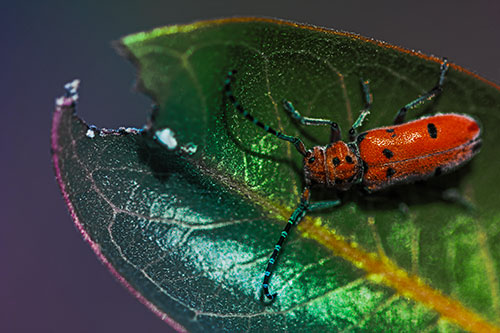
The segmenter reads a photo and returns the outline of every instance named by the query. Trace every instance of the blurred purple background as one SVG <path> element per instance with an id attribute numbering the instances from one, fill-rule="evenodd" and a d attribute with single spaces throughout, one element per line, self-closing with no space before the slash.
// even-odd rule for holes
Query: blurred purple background
<path id="1" fill-rule="evenodd" d="M 170 332 L 170 328 L 127 292 L 100 263 L 74 227 L 54 178 L 49 147 L 49 135 L 54 99 L 63 93 L 63 84 L 74 78 L 81 78 L 79 114 L 87 121 L 100 127 L 143 126 L 151 103 L 146 97 L 132 91 L 135 74 L 133 67 L 112 49 L 110 42 L 126 34 L 174 23 L 188 23 L 195 20 L 240 15 L 272 16 L 349 31 L 439 56 L 443 56 L 500 84 L 500 3 L 491 1 L 475 1 L 473 5 L 458 4 L 454 1 L 420 1 L 410 5 L 397 0 L 385 1 L 382 7 L 378 2 L 331 1 L 324 5 L 317 1 L 268 1 L 256 0 L 245 3 L 234 1 L 165 1 L 153 0 L 131 1 L 3 1 L 0 7 L 0 84 L 2 125 L 0 143 L 2 177 L 0 199 L 2 210 L 0 238 L 0 332 Z"/>

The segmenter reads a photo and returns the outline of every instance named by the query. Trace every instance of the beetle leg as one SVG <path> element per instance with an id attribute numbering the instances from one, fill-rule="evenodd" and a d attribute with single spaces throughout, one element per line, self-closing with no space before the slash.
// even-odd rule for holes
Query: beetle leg
<path id="1" fill-rule="evenodd" d="M 357 133 L 356 129 L 361 126 L 365 118 L 369 115 L 371 106 L 373 101 L 373 98 L 370 92 L 369 87 L 369 81 L 367 80 L 363 80 L 362 78 L 361 83 L 365 100 L 365 106 L 356 120 L 349 131 L 349 139 L 350 141 L 354 141 L 356 137 Z"/>
<path id="2" fill-rule="evenodd" d="M 449 67 L 448 60 L 444 57 L 440 67 L 440 74 L 438 82 L 433 88 L 426 93 L 411 102 L 407 104 L 399 110 L 394 120 L 395 125 L 405 122 L 406 112 L 411 109 L 426 101 L 428 101 L 432 99 L 438 95 L 442 92 L 442 88 L 447 71 Z"/>
<path id="3" fill-rule="evenodd" d="M 298 112 L 290 101 L 283 100 L 283 104 L 284 108 L 287 112 L 291 114 L 291 116 L 302 124 L 305 125 L 319 126 L 322 125 L 329 125 L 331 130 L 330 143 L 334 143 L 341 140 L 341 133 L 338 124 L 330 120 L 324 119 L 304 117 Z"/>

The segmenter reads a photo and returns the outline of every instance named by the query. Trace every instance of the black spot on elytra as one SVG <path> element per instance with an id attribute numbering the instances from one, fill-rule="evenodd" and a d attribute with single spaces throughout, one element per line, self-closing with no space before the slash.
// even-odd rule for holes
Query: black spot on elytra
<path id="1" fill-rule="evenodd" d="M 359 145 L 362 142 L 367 134 L 367 132 L 366 132 L 359 134 L 356 139 L 356 141 Z"/>
<path id="2" fill-rule="evenodd" d="M 388 133 L 392 133 L 391 136 L 392 138 L 396 137 L 396 133 L 395 133 L 394 129 L 386 129 L 387 134 Z"/>
<path id="3" fill-rule="evenodd" d="M 435 170 L 435 176 L 440 176 L 442 173 L 442 169 L 441 167 L 437 167 Z"/>
<path id="4" fill-rule="evenodd" d="M 350 156 L 346 156 L 345 159 L 347 163 L 352 164 L 354 163 L 352 158 Z"/>
<path id="5" fill-rule="evenodd" d="M 386 148 L 383 151 L 383 155 L 384 153 L 385 157 L 389 159 L 393 157 L 394 155 L 392 151 Z"/>
<path id="6" fill-rule="evenodd" d="M 390 168 L 388 168 L 386 172 L 387 177 L 391 177 L 397 172 L 394 169 Z"/>
<path id="7" fill-rule="evenodd" d="M 334 166 L 338 166 L 340 163 L 340 161 L 338 157 L 334 157 L 332 161 L 334 165 Z"/>
<path id="8" fill-rule="evenodd" d="M 437 130 L 436 126 L 432 123 L 429 123 L 427 126 L 428 132 L 431 138 L 435 139 L 436 137 L 437 139 Z"/>

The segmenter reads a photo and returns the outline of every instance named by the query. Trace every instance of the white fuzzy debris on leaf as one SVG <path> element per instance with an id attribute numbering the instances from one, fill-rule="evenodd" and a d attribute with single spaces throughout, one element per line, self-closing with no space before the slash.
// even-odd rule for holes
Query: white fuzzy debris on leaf
<path id="1" fill-rule="evenodd" d="M 65 97 L 60 97 L 56 99 L 56 106 L 63 106 L 63 105 L 65 101 Z"/>
<path id="2" fill-rule="evenodd" d="M 86 136 L 90 138 L 94 138 L 95 137 L 95 133 L 93 129 L 88 129 L 86 133 Z"/>
<path id="3" fill-rule="evenodd" d="M 177 141 L 174 136 L 174 132 L 170 129 L 168 128 L 164 128 L 166 129 L 159 130 L 155 132 L 155 138 L 161 143 L 169 149 L 172 150 L 176 148 L 178 144 Z"/>
<path id="4" fill-rule="evenodd" d="M 78 79 L 76 79 L 70 82 L 65 84 L 64 89 L 68 91 L 68 93 L 73 94 L 75 94 L 77 91 L 80 84 L 80 80 Z"/>

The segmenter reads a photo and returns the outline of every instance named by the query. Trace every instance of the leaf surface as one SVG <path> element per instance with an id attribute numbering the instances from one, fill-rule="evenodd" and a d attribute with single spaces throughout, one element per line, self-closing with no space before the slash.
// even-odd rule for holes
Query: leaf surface
<path id="1" fill-rule="evenodd" d="M 98 131 L 90 128 L 75 115 L 70 99 L 56 109 L 52 138 L 56 175 L 77 225 L 104 263 L 149 307 L 177 329 L 193 331 L 220 330 L 407 331 L 498 330 L 500 314 L 499 270 L 500 260 L 500 200 L 496 193 L 500 183 L 498 169 L 500 93 L 498 87 L 453 64 L 446 78 L 443 95 L 408 114 L 409 119 L 435 112 L 469 113 L 483 124 L 483 150 L 466 166 L 450 174 L 415 184 L 398 186 L 380 193 L 367 194 L 355 189 L 346 193 L 313 188 L 312 202 L 340 197 L 344 203 L 338 208 L 308 215 L 290 234 L 271 278 L 271 287 L 280 294 L 270 306 L 259 300 L 264 268 L 286 220 L 297 205 L 304 183 L 300 156 L 291 145 L 265 133 L 238 114 L 223 96 L 222 86 L 228 71 L 238 69 L 233 90 L 240 103 L 261 121 L 285 133 L 302 138 L 307 147 L 328 143 L 329 128 L 300 126 L 282 110 L 282 99 L 290 100 L 303 115 L 335 120 L 344 130 L 344 136 L 364 103 L 359 79 L 369 79 L 374 101 L 372 111 L 362 130 L 389 125 L 398 109 L 435 85 L 439 74 L 439 60 L 355 35 L 268 19 L 230 19 L 161 28 L 121 39 L 121 49 L 139 66 L 139 87 L 157 103 L 147 130 Z M 171 128 L 180 147 L 193 142 L 198 148 L 192 156 L 169 150 L 153 139 L 155 131 Z"/>

